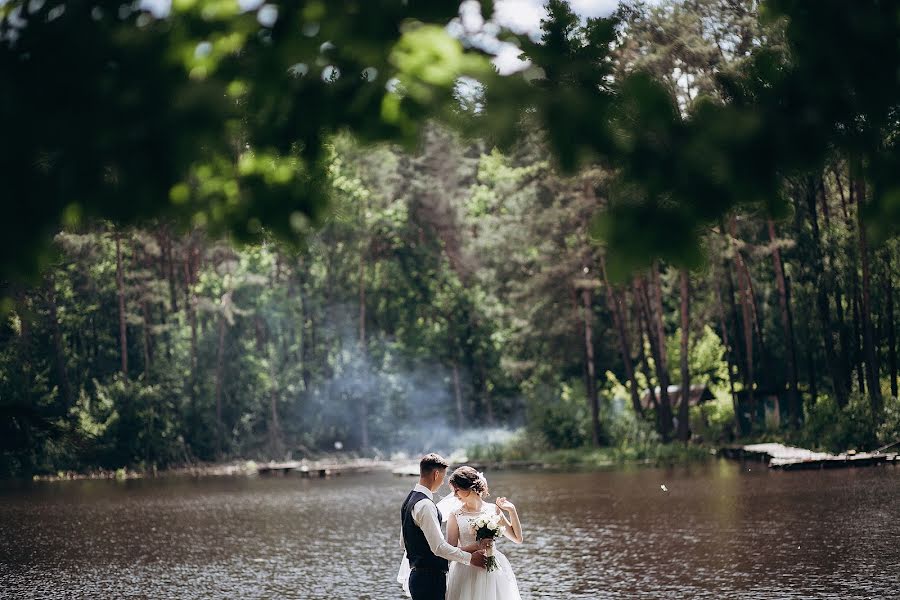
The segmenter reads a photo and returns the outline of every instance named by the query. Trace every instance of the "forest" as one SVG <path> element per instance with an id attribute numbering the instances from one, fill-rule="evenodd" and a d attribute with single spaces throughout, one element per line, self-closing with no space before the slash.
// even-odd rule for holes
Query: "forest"
<path id="1" fill-rule="evenodd" d="M 603 448 L 620 459 L 657 458 L 684 446 L 701 449 L 740 440 L 779 440 L 830 451 L 871 450 L 900 440 L 896 288 L 898 266 L 896 160 L 898 81 L 875 88 L 852 78 L 873 73 L 859 58 L 879 52 L 885 71 L 899 61 L 894 3 L 869 1 L 850 19 L 844 44 L 828 51 L 812 32 L 838 28 L 839 2 L 810 17 L 796 3 L 747 0 L 670 0 L 623 3 L 611 17 L 581 20 L 565 2 L 552 0 L 538 40 L 519 33 L 518 44 L 535 71 L 513 84 L 483 73 L 484 83 L 447 88 L 440 110 L 394 107 L 417 125 L 397 121 L 389 134 L 357 115 L 345 122 L 317 105 L 332 131 L 308 135 L 295 163 L 272 125 L 259 126 L 243 113 L 227 143 L 193 166 L 187 183 L 145 185 L 134 157 L 124 159 L 116 192 L 63 167 L 25 165 L 48 141 L 37 135 L 20 160 L 13 144 L 0 155 L 22 168 L 7 194 L 23 191 L 23 218 L 4 224 L 0 350 L 0 477 L 127 467 L 146 470 L 201 462 L 298 458 L 332 452 L 381 457 L 438 446 L 522 458 L 560 450 Z M 258 154 L 228 162 L 229 145 L 266 141 L 285 156 Z M 277 121 L 279 107 L 259 104 L 270 88 L 261 84 L 241 110 Z M 276 192 L 245 201 L 238 191 L 270 184 Z M 854 43 L 874 22 L 883 24 L 868 46 Z M 410 98 L 436 96 L 402 77 Z M 127 114 L 107 115 L 112 137 Z M 88 157 L 112 151 L 86 139 Z M 89 136 L 74 122 L 66 144 Z M 424 66 L 400 67 L 432 84 Z M 10 45 L 0 63 L 7 66 L 20 49 Z M 704 402 L 692 402 L 694 388 L 709 390 Z"/>

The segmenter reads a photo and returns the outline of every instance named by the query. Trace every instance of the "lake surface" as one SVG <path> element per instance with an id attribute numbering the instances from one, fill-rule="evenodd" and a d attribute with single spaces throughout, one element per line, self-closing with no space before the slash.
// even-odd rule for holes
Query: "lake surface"
<path id="1" fill-rule="evenodd" d="M 525 544 L 501 543 L 516 572 L 523 598 L 900 598 L 900 468 L 892 466 L 853 470 L 772 473 L 758 463 L 713 462 L 669 469 L 640 468 L 590 473 L 486 472 L 494 494 L 509 496 L 519 507 L 525 533 Z M 394 578 L 402 554 L 398 538 L 399 507 L 414 480 L 375 472 L 320 481 L 295 478 L 225 478 L 41 483 L 0 491 L 0 598 L 123 598 L 358 599 L 399 600 L 402 596 Z"/>

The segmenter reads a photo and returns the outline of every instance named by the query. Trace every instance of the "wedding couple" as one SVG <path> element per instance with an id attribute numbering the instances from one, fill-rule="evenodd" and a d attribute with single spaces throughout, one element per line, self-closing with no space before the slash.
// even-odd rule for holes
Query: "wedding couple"
<path id="1" fill-rule="evenodd" d="M 497 498 L 496 504 L 486 502 L 488 487 L 484 476 L 469 466 L 458 467 L 450 476 L 449 483 L 453 493 L 435 504 L 434 493 L 443 485 L 449 463 L 438 454 L 428 454 L 420 460 L 420 481 L 408 495 L 401 508 L 401 540 L 406 552 L 397 579 L 412 600 L 520 600 L 516 579 L 509 562 L 505 556 L 494 548 L 494 539 L 477 540 L 473 523 L 477 518 L 498 515 L 503 535 L 515 543 L 522 543 L 522 529 L 516 507 L 504 497 Z M 486 570 L 486 553 L 492 556 L 497 569 Z M 447 539 L 442 535 L 440 522 L 447 521 Z"/>

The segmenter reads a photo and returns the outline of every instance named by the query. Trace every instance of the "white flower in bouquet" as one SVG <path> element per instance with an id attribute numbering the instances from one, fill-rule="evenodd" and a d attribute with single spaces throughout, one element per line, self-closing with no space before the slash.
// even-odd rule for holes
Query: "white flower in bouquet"
<path id="1" fill-rule="evenodd" d="M 476 536 L 476 540 L 488 539 L 492 540 L 501 535 L 505 532 L 505 527 L 502 523 L 501 514 L 487 515 L 483 514 L 471 521 L 471 526 Z M 493 554 L 493 546 L 489 546 L 485 551 L 485 567 L 488 572 L 494 571 L 500 569 Z"/>

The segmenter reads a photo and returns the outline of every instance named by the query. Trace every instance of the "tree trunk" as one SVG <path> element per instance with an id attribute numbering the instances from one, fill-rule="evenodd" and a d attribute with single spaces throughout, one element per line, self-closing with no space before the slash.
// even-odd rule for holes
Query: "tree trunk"
<path id="1" fill-rule="evenodd" d="M 150 373 L 152 365 L 152 359 L 150 333 L 150 320 L 149 309 L 146 300 L 142 300 L 141 304 L 142 308 L 142 317 L 143 325 L 142 329 L 143 337 L 144 379 L 149 382 L 150 378 Z"/>
<path id="2" fill-rule="evenodd" d="M 55 280 L 52 274 L 48 278 L 47 288 L 48 310 L 49 315 L 53 341 L 55 364 L 55 368 L 63 400 L 67 409 L 71 407 L 73 403 L 73 398 L 66 365 L 66 359 L 61 328 L 58 315 L 58 308 L 55 287 Z M 27 317 L 22 317 L 23 324 Z M 28 330 L 23 327 L 23 331 Z"/>
<path id="3" fill-rule="evenodd" d="M 735 302 L 736 289 L 732 272 L 733 265 L 730 265 L 727 261 L 723 261 L 722 267 L 728 287 L 727 289 L 729 310 L 733 329 L 733 348 L 736 367 L 740 375 L 746 369 L 746 361 L 744 355 L 744 345 L 742 333 L 742 324 L 736 301 Z M 742 379 L 746 382 L 748 378 L 744 372 Z"/>
<path id="4" fill-rule="evenodd" d="M 659 418 L 660 434 L 664 442 L 669 442 L 671 438 L 672 418 L 672 407 L 668 389 L 670 384 L 666 354 L 665 333 L 663 323 L 663 310 L 658 268 L 655 263 L 651 270 L 650 277 L 645 283 L 645 289 L 648 312 L 648 328 L 652 331 L 651 340 L 655 339 L 655 344 L 651 342 L 651 350 L 654 355 L 660 390 L 659 401 Z"/>
<path id="5" fill-rule="evenodd" d="M 863 218 L 863 211 L 866 198 L 865 180 L 859 176 L 855 181 L 857 204 L 859 251 L 862 269 L 862 316 L 864 351 L 866 364 L 866 371 L 869 390 L 869 396 L 874 416 L 880 414 L 882 403 L 878 359 L 876 349 L 876 341 L 872 322 L 871 279 L 869 253 L 866 228 Z"/>
<path id="6" fill-rule="evenodd" d="M 866 390 L 866 378 L 864 366 L 865 361 L 861 347 L 860 338 L 864 336 L 864 328 L 861 323 L 861 309 L 862 301 L 860 297 L 858 275 L 855 263 L 852 269 L 852 290 L 853 294 L 852 305 L 853 327 L 853 362 L 856 371 L 858 388 L 861 394 L 865 394 Z"/>
<path id="7" fill-rule="evenodd" d="M 776 234 L 774 222 L 770 217 L 767 222 L 769 238 L 772 245 L 772 255 L 778 291 L 782 325 L 786 348 L 786 354 L 789 379 L 788 391 L 790 411 L 790 423 L 793 428 L 798 428 L 802 417 L 802 407 L 799 395 L 797 361 L 795 341 L 789 303 L 787 286 L 785 278 L 781 255 Z"/>
<path id="8" fill-rule="evenodd" d="M 125 293 L 120 234 L 117 231 L 115 235 L 116 249 L 116 265 L 117 263 L 116 278 L 118 299 L 119 319 L 120 357 L 121 361 L 121 371 L 126 379 L 128 375 L 127 337 L 126 324 L 125 301 Z"/>
<path id="9" fill-rule="evenodd" d="M 807 211 L 813 233 L 814 267 L 814 286 L 816 290 L 816 305 L 822 327 L 823 339 L 826 361 L 832 382 L 832 387 L 836 401 L 841 408 L 847 404 L 847 391 L 844 384 L 845 376 L 835 353 L 835 348 L 832 322 L 827 290 L 828 284 L 825 272 L 821 235 L 819 229 L 816 205 L 816 183 L 811 177 L 806 184 Z"/>
<path id="10" fill-rule="evenodd" d="M 631 347 L 625 322 L 625 316 L 619 291 L 612 288 L 608 278 L 605 256 L 601 256 L 600 261 L 601 271 L 606 292 L 607 299 L 618 335 L 619 343 L 627 378 L 629 382 L 633 409 L 636 415 L 643 417 L 643 410 L 641 405 L 636 376 L 631 354 Z"/>
<path id="11" fill-rule="evenodd" d="M 592 445 L 598 447 L 601 442 L 601 435 L 599 415 L 599 399 L 596 379 L 592 324 L 593 318 L 591 288 L 585 287 L 581 291 L 583 306 L 584 333 L 587 394 L 591 413 L 592 435 Z"/>
<path id="12" fill-rule="evenodd" d="M 732 399 L 733 409 L 735 417 L 735 430 L 739 435 L 744 435 L 744 433 L 739 416 L 739 404 L 735 388 L 734 371 L 733 350 L 725 317 L 724 306 L 720 284 L 718 279 L 716 279 L 717 304 L 723 343 L 726 351 L 725 353 L 728 376 L 729 388 Z"/>
<path id="13" fill-rule="evenodd" d="M 653 386 L 652 371 L 650 365 L 649 358 L 646 354 L 644 346 L 645 333 L 647 337 L 648 343 L 653 344 L 646 317 L 646 308 L 643 301 L 639 285 L 636 281 L 633 285 L 633 295 L 635 299 L 634 306 L 635 320 L 637 321 L 638 337 L 638 360 L 643 367 L 648 385 L 648 393 L 650 404 L 653 408 L 656 416 L 657 426 L 657 430 L 661 431 L 661 426 L 659 422 L 659 403 Z"/>
<path id="14" fill-rule="evenodd" d="M 683 268 L 680 272 L 680 281 L 681 301 L 680 305 L 681 325 L 681 353 L 680 357 L 681 383 L 681 402 L 679 407 L 678 428 L 678 438 L 683 442 L 687 442 L 690 436 L 689 419 L 690 384 L 689 357 L 690 303 L 690 289 L 689 272 Z"/>
<path id="15" fill-rule="evenodd" d="M 170 301 L 170 307 L 172 314 L 177 313 L 178 309 L 177 294 L 177 285 L 175 272 L 176 268 L 174 263 L 173 254 L 173 246 L 171 232 L 167 227 L 164 232 L 164 253 L 166 269 L 166 274 L 169 283 Z"/>
<path id="16" fill-rule="evenodd" d="M 755 374 L 754 370 L 753 347 L 753 302 L 751 285 L 749 279 L 749 273 L 737 248 L 734 248 L 734 261 L 737 268 L 742 317 L 744 346 L 745 370 L 745 388 L 750 405 L 753 406 Z M 732 244 L 736 236 L 736 221 L 732 218 L 731 227 Z"/>
<path id="17" fill-rule="evenodd" d="M 464 419 L 463 400 L 461 390 L 458 363 L 454 360 L 452 363 L 452 367 L 454 390 L 455 403 L 456 407 L 457 427 L 460 431 L 464 428 Z"/>
<path id="18" fill-rule="evenodd" d="M 819 175 L 816 179 L 816 194 L 821 200 L 822 211 L 825 222 L 825 230 L 822 234 L 823 241 L 828 259 L 827 269 L 823 264 L 823 272 L 827 279 L 826 287 L 833 291 L 837 329 L 841 346 L 837 349 L 838 363 L 844 373 L 844 388 L 849 390 L 852 386 L 853 376 L 853 360 L 848 327 L 845 316 L 843 292 L 836 274 L 838 264 L 835 251 L 838 241 L 827 239 L 825 233 L 832 230 L 824 177 Z M 844 191 L 840 178 L 836 180 L 844 216 L 848 226 L 852 230 L 852 224 L 849 219 Z M 858 355 L 858 335 L 853 347 L 854 356 Z M 854 281 L 856 267 L 853 265 Z M 814 204 L 810 210 L 816 210 Z"/>
<path id="19" fill-rule="evenodd" d="M 360 251 L 358 280 L 359 292 L 359 346 L 360 354 L 364 368 L 368 371 L 367 358 L 366 317 L 366 253 L 364 248 Z M 368 400 L 367 396 L 364 392 L 359 398 L 361 447 L 366 450 L 369 446 L 368 415 Z"/>
<path id="20" fill-rule="evenodd" d="M 197 299 L 193 290 L 194 276 L 192 268 L 192 260 L 193 244 L 191 241 L 185 249 L 183 264 L 183 269 L 185 288 L 185 308 L 190 326 L 191 333 L 190 342 L 190 356 L 189 393 L 190 409 L 189 428 L 191 439 L 196 439 L 198 414 L 197 409 L 198 355 L 198 342 Z"/>
<path id="21" fill-rule="evenodd" d="M 897 399 L 898 395 L 898 372 L 896 338 L 894 315 L 894 296 L 892 279 L 893 275 L 890 251 L 886 250 L 884 254 L 885 260 L 884 292 L 886 300 L 886 323 L 885 323 L 888 346 L 888 362 L 891 396 Z"/>
<path id="22" fill-rule="evenodd" d="M 223 412 L 222 399 L 224 383 L 224 356 L 225 344 L 226 322 L 225 315 L 219 314 L 218 321 L 217 360 L 216 365 L 215 388 L 216 426 L 216 449 L 217 457 L 221 458 L 222 454 L 222 444 L 224 431 L 223 420 Z"/>

